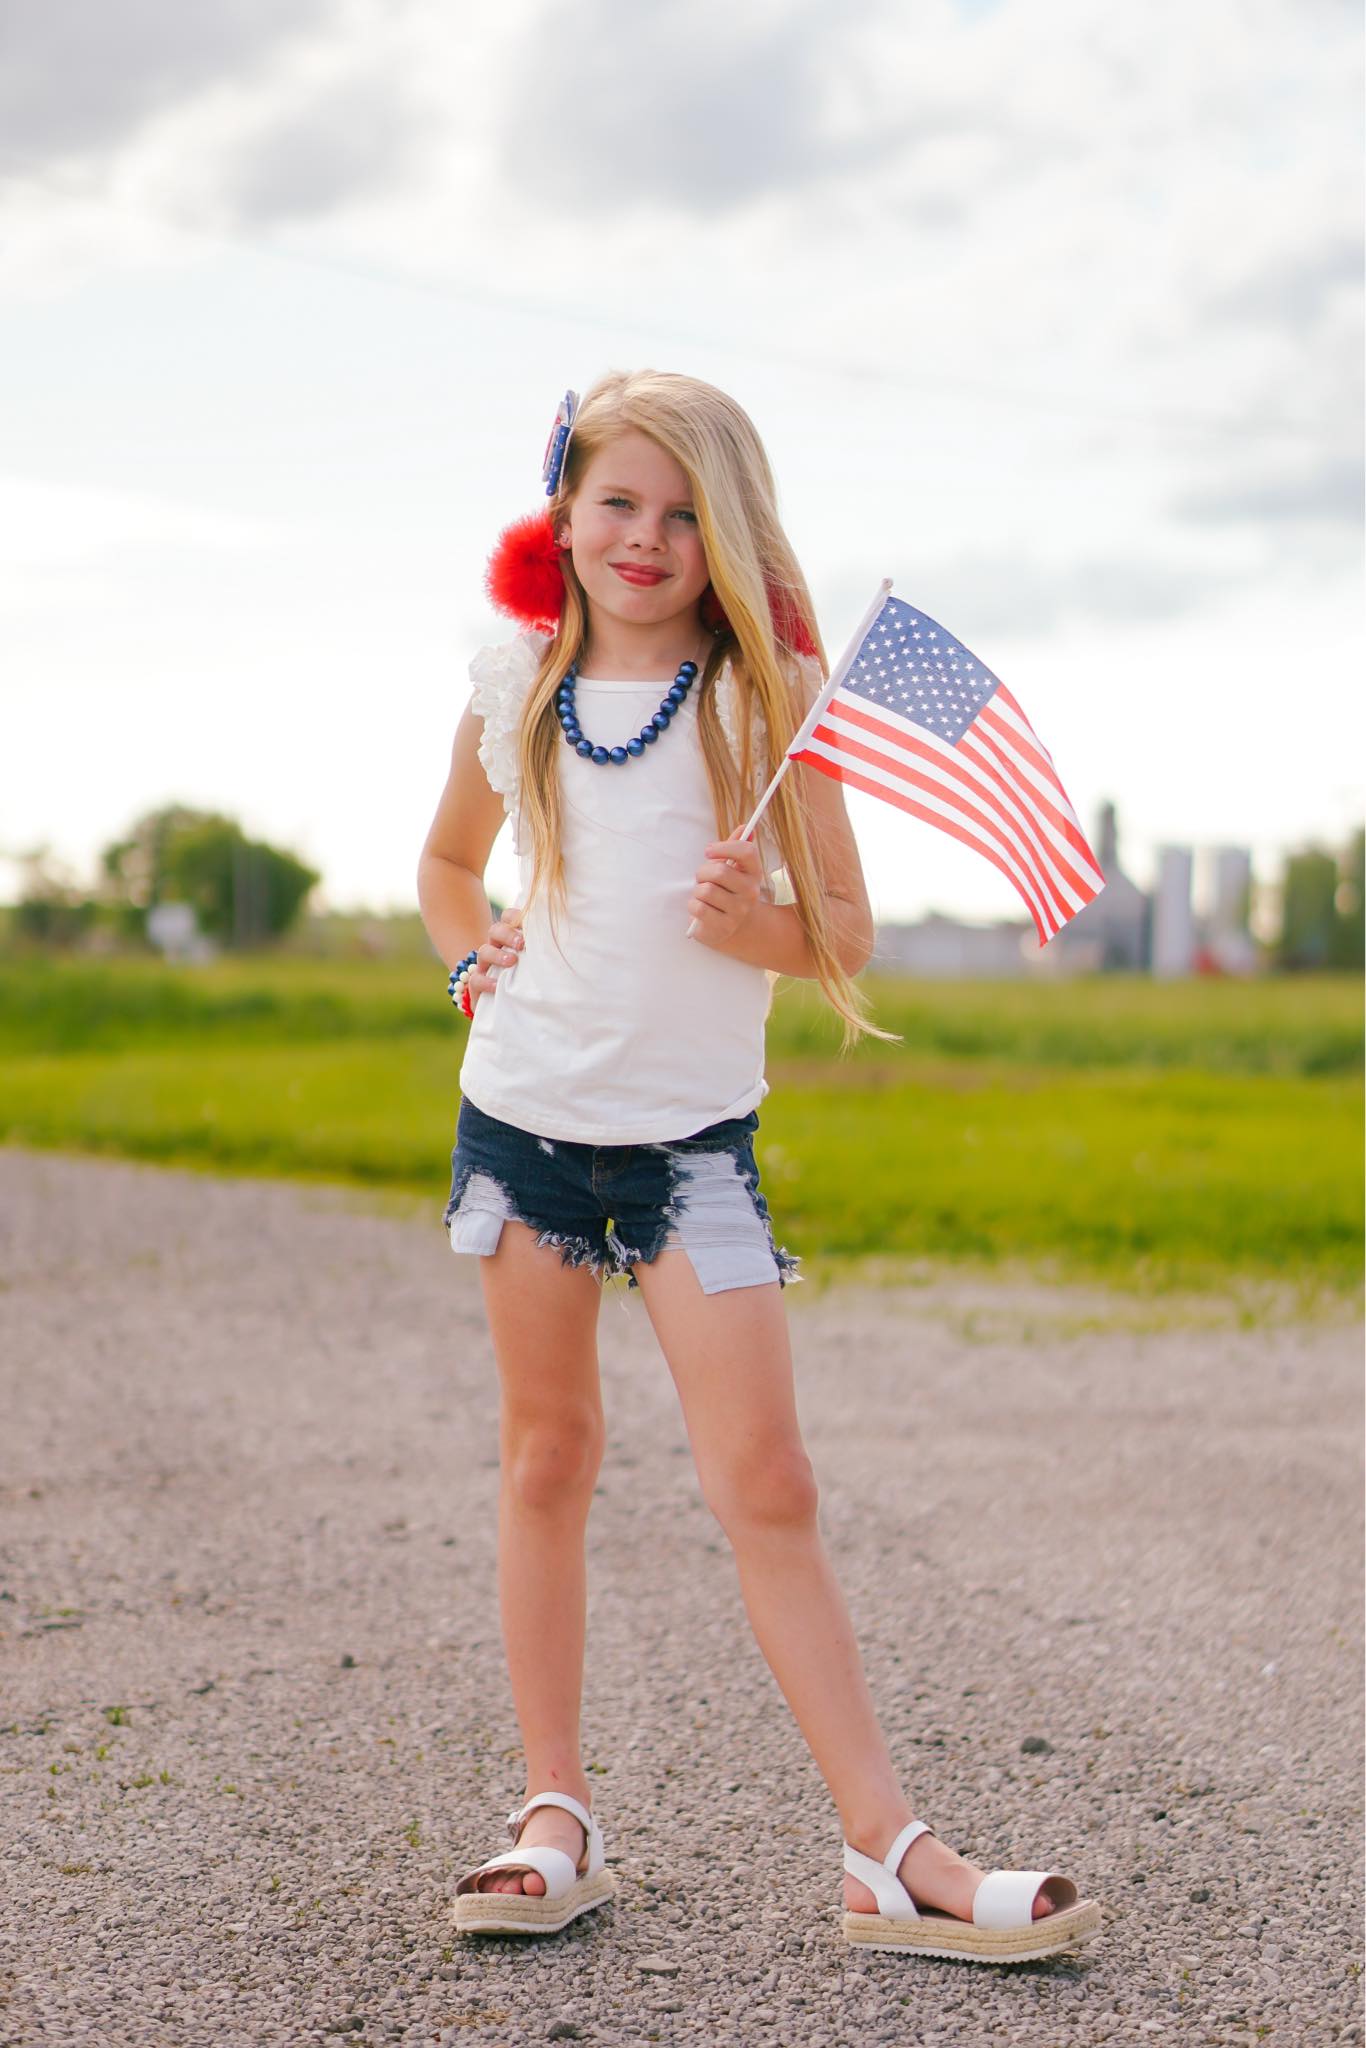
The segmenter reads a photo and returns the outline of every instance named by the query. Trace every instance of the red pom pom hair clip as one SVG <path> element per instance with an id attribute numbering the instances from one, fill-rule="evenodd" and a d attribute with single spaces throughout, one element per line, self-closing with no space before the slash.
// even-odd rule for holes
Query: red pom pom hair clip
<path id="1" fill-rule="evenodd" d="M 485 586 L 493 608 L 528 626 L 551 634 L 556 630 L 564 606 L 565 586 L 560 561 L 562 551 L 556 541 L 549 510 L 538 510 L 510 524 L 500 536 L 486 569 Z"/>

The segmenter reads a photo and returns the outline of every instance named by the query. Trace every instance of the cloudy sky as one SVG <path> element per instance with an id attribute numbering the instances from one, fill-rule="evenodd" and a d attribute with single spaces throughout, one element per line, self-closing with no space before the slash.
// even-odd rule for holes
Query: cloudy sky
<path id="1" fill-rule="evenodd" d="M 0 895 L 16 888 L 14 856 L 40 845 L 88 879 L 99 848 L 155 803 L 219 807 L 319 866 L 333 904 L 412 905 L 414 863 L 441 785 L 474 649 L 511 631 L 485 607 L 482 567 L 499 527 L 538 503 L 540 454 L 559 393 L 616 366 L 685 369 L 731 389 L 759 424 L 833 653 L 885 573 L 1007 681 L 1040 732 L 1088 829 L 1103 797 L 1120 806 L 1122 863 L 1146 884 L 1160 843 L 1249 843 L 1266 878 L 1289 842 L 1344 835 L 1361 810 L 1361 30 L 1346 0 L 1155 0 L 1123 10 L 1080 0 L 596 0 L 442 4 L 442 0 L 0 0 L 0 854 Z M 857 796 L 850 801 L 880 914 L 1014 915 L 1020 907 L 997 871 L 928 829 Z"/>

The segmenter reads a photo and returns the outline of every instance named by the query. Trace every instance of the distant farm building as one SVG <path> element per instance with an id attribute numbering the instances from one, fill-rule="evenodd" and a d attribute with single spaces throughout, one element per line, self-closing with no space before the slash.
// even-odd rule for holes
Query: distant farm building
<path id="1" fill-rule="evenodd" d="M 1197 917 L 1192 900 L 1194 855 L 1190 846 L 1159 847 L 1156 886 L 1152 892 L 1143 891 L 1119 865 L 1117 811 L 1108 800 L 1100 807 L 1093 846 L 1107 885 L 1041 950 L 1030 918 L 1001 919 L 986 925 L 965 922 L 933 912 L 916 922 L 880 925 L 872 966 L 930 978 L 1010 978 L 1027 974 L 1144 973 L 1174 978 L 1197 972 L 1248 974 L 1258 971 L 1258 951 L 1250 933 L 1251 865 L 1249 850 L 1237 846 L 1208 849 L 1211 881 L 1209 915 Z"/>

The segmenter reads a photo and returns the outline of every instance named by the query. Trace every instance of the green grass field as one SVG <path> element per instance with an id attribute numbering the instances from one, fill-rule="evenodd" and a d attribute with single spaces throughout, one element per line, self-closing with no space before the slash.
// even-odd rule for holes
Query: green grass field
<path id="1" fill-rule="evenodd" d="M 1353 978 L 1163 984 L 1121 978 L 1051 984 L 927 983 L 869 977 L 877 1022 L 904 1035 L 903 1045 L 866 1042 L 847 1060 L 836 1055 L 838 1031 L 807 984 L 781 988 L 768 1036 L 771 1093 L 761 1110 L 759 1161 L 780 1237 L 818 1273 L 851 1260 L 1017 1262 L 1058 1278 L 1092 1278 L 1147 1292 L 1279 1280 L 1304 1297 L 1351 1294 L 1361 1283 L 1361 994 Z M 463 1030 L 445 998 L 441 966 L 278 957 L 175 970 L 153 962 L 0 961 L 0 1137 L 11 1143 L 113 1153 L 229 1171 L 323 1178 L 406 1191 L 429 1201 L 435 1222 L 445 1201 Z"/>

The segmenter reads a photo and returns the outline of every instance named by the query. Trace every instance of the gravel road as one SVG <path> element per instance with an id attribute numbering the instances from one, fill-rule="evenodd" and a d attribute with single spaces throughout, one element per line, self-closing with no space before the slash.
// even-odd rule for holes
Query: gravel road
<path id="1" fill-rule="evenodd" d="M 871 1681 L 917 1810 L 982 1867 L 1059 1867 L 1102 1903 L 1108 1924 L 1079 1957 L 1004 1970 L 851 1951 L 839 1935 L 839 1832 L 827 1796 L 748 1632 L 723 1538 L 700 1501 L 671 1387 L 636 1295 L 611 1294 L 600 1317 L 610 1445 L 592 1521 L 586 1736 L 619 1897 L 551 1942 L 457 1941 L 447 1924 L 454 1879 L 504 1842 L 503 1816 L 520 1792 L 518 1738 L 503 1679 L 494 1587 L 495 1399 L 475 1264 L 450 1255 L 439 1223 L 444 1187 L 417 1213 L 346 1192 L 0 1149 L 0 2043 L 286 2047 L 313 2042 L 677 2044 L 765 2048 L 953 2044 L 1361 2042 L 1361 1331 L 1356 1324 L 1136 1327 L 1132 1301 L 947 1279 L 901 1289 L 789 1289 L 804 1427 L 822 1485 L 822 1522 L 865 1646 Z"/>

